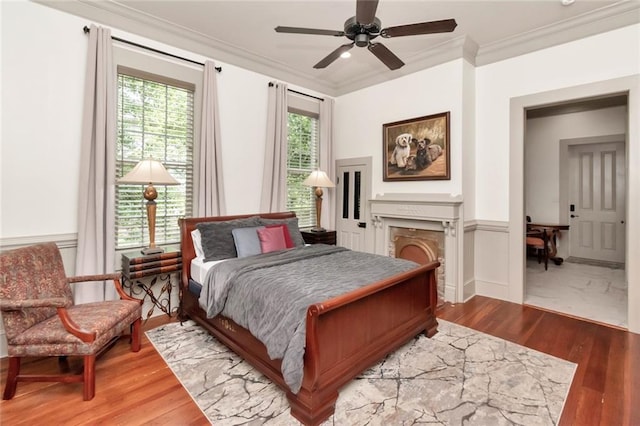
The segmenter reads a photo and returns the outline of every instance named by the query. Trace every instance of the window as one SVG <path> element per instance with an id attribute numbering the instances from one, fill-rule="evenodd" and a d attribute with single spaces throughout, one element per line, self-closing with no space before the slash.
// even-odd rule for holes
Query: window
<path id="1" fill-rule="evenodd" d="M 180 185 L 170 186 L 158 185 L 155 239 L 157 245 L 180 242 L 178 219 L 192 212 L 192 180 L 194 120 L 194 88 L 192 84 L 118 66 L 118 94 L 116 160 L 116 174 L 118 178 L 125 175 L 141 160 L 150 157 L 161 162 Z M 143 185 L 116 185 L 116 249 L 146 246 L 149 242 L 149 237 Z"/>
<path id="2" fill-rule="evenodd" d="M 287 177 L 287 209 L 295 211 L 301 228 L 315 226 L 315 197 L 313 193 L 313 188 L 303 185 L 303 181 L 308 177 L 310 173 L 318 168 L 319 160 L 319 145 L 318 118 L 311 113 L 289 109 L 288 118 L 288 144 Z"/>

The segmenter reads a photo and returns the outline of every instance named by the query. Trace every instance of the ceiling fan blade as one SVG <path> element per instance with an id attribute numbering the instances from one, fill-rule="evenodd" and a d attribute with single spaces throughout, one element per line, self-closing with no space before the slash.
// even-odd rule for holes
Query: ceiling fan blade
<path id="1" fill-rule="evenodd" d="M 372 52 L 376 57 L 386 65 L 389 69 L 394 70 L 400 68 L 405 65 L 403 61 L 398 58 L 394 53 L 390 51 L 387 47 L 380 43 L 370 43 L 368 46 L 368 50 Z"/>
<path id="2" fill-rule="evenodd" d="M 357 0 L 356 9 L 356 21 L 360 24 L 366 26 L 373 23 L 374 21 L 378 3 L 378 0 Z"/>
<path id="3" fill-rule="evenodd" d="M 417 35 L 438 33 L 451 32 L 456 28 L 457 24 L 455 19 L 445 19 L 447 20 L 434 21 L 412 24 L 396 26 L 382 29 L 380 33 L 381 36 L 386 38 L 393 37 Z"/>
<path id="4" fill-rule="evenodd" d="M 344 31 L 332 30 L 305 28 L 295 27 L 277 26 L 275 29 L 276 32 L 283 33 L 307 34 L 314 35 L 328 35 L 333 36 L 340 37 L 345 35 Z"/>
<path id="5" fill-rule="evenodd" d="M 327 56 L 317 63 L 313 68 L 320 69 L 325 68 L 337 59 L 343 53 L 351 49 L 354 45 L 354 43 L 349 43 L 351 44 L 346 44 L 341 46 L 332 52 Z"/>

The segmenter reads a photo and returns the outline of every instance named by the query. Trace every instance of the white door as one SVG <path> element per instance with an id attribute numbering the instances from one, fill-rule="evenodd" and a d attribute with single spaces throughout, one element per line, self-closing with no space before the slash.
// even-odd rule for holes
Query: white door
<path id="1" fill-rule="evenodd" d="M 366 232 L 368 213 L 368 200 L 370 176 L 370 161 L 359 159 L 338 160 L 336 182 L 337 187 L 336 196 L 336 231 L 337 245 L 359 251 L 366 251 Z"/>
<path id="2" fill-rule="evenodd" d="M 624 142 L 592 144 L 571 146 L 569 150 L 570 170 L 570 255 L 576 257 L 622 263 L 625 259 L 625 177 L 626 173 Z"/>

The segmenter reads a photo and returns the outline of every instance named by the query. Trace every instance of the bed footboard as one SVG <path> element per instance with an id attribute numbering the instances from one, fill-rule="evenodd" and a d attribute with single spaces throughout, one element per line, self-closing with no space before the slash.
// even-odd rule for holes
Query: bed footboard
<path id="1" fill-rule="evenodd" d="M 420 333 L 424 333 L 431 338 L 437 331 L 437 323 L 435 315 L 436 295 L 435 270 L 439 265 L 436 261 L 413 270 L 367 286 L 355 291 L 309 307 L 307 314 L 303 383 L 299 393 L 293 394 L 286 385 L 280 371 L 280 360 L 271 360 L 263 344 L 235 322 L 221 315 L 208 319 L 193 295 L 186 290 L 181 299 L 181 313 L 194 320 L 284 390 L 291 406 L 291 414 L 305 425 L 317 425 L 332 415 L 340 388 L 364 371 Z"/>
<path id="2" fill-rule="evenodd" d="M 286 393 L 290 402 L 292 415 L 305 424 L 312 425 L 319 424 L 333 413 L 339 389 L 362 372 L 422 332 L 431 338 L 437 331 L 437 322 L 435 317 L 436 291 L 435 269 L 440 265 L 437 261 L 419 268 L 310 307 L 307 314 L 306 332 L 305 369 L 302 387 L 298 394 Z"/>
<path id="3" fill-rule="evenodd" d="M 435 271 L 439 263 L 433 262 L 366 286 L 354 291 L 311 306 L 307 309 L 306 328 L 306 345 L 304 359 L 304 375 L 301 390 L 295 395 L 289 390 L 282 377 L 280 360 L 271 360 L 264 345 L 247 330 L 221 315 L 208 319 L 205 312 L 200 308 L 196 296 L 189 292 L 190 264 L 194 254 L 191 232 L 199 222 L 226 220 L 250 216 L 236 216 L 180 219 L 183 264 L 179 311 L 182 318 L 190 318 L 208 331 L 285 391 L 291 407 L 291 414 L 305 425 L 318 425 L 333 414 L 339 390 L 345 384 L 420 333 L 424 333 L 431 338 L 437 331 L 435 312 L 437 301 L 436 278 Z M 296 216 L 292 212 L 264 214 L 260 216 L 279 219 Z"/>

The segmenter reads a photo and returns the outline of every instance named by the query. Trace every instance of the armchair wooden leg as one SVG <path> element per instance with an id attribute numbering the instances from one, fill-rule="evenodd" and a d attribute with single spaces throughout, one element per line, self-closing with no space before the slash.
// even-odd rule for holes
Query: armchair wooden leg
<path id="1" fill-rule="evenodd" d="M 17 378 L 19 374 L 20 369 L 21 357 L 9 357 L 9 364 L 7 372 L 7 379 L 3 396 L 3 399 L 6 400 L 12 399 L 15 394 L 17 385 Z"/>
<path id="2" fill-rule="evenodd" d="M 137 352 L 140 350 L 141 344 L 141 318 L 139 318 L 133 323 L 132 332 L 132 341 L 131 343 L 133 352 Z"/>
<path id="3" fill-rule="evenodd" d="M 95 361 L 96 357 L 94 353 L 93 355 L 84 355 L 83 388 L 83 399 L 86 401 L 93 399 L 95 392 Z"/>

